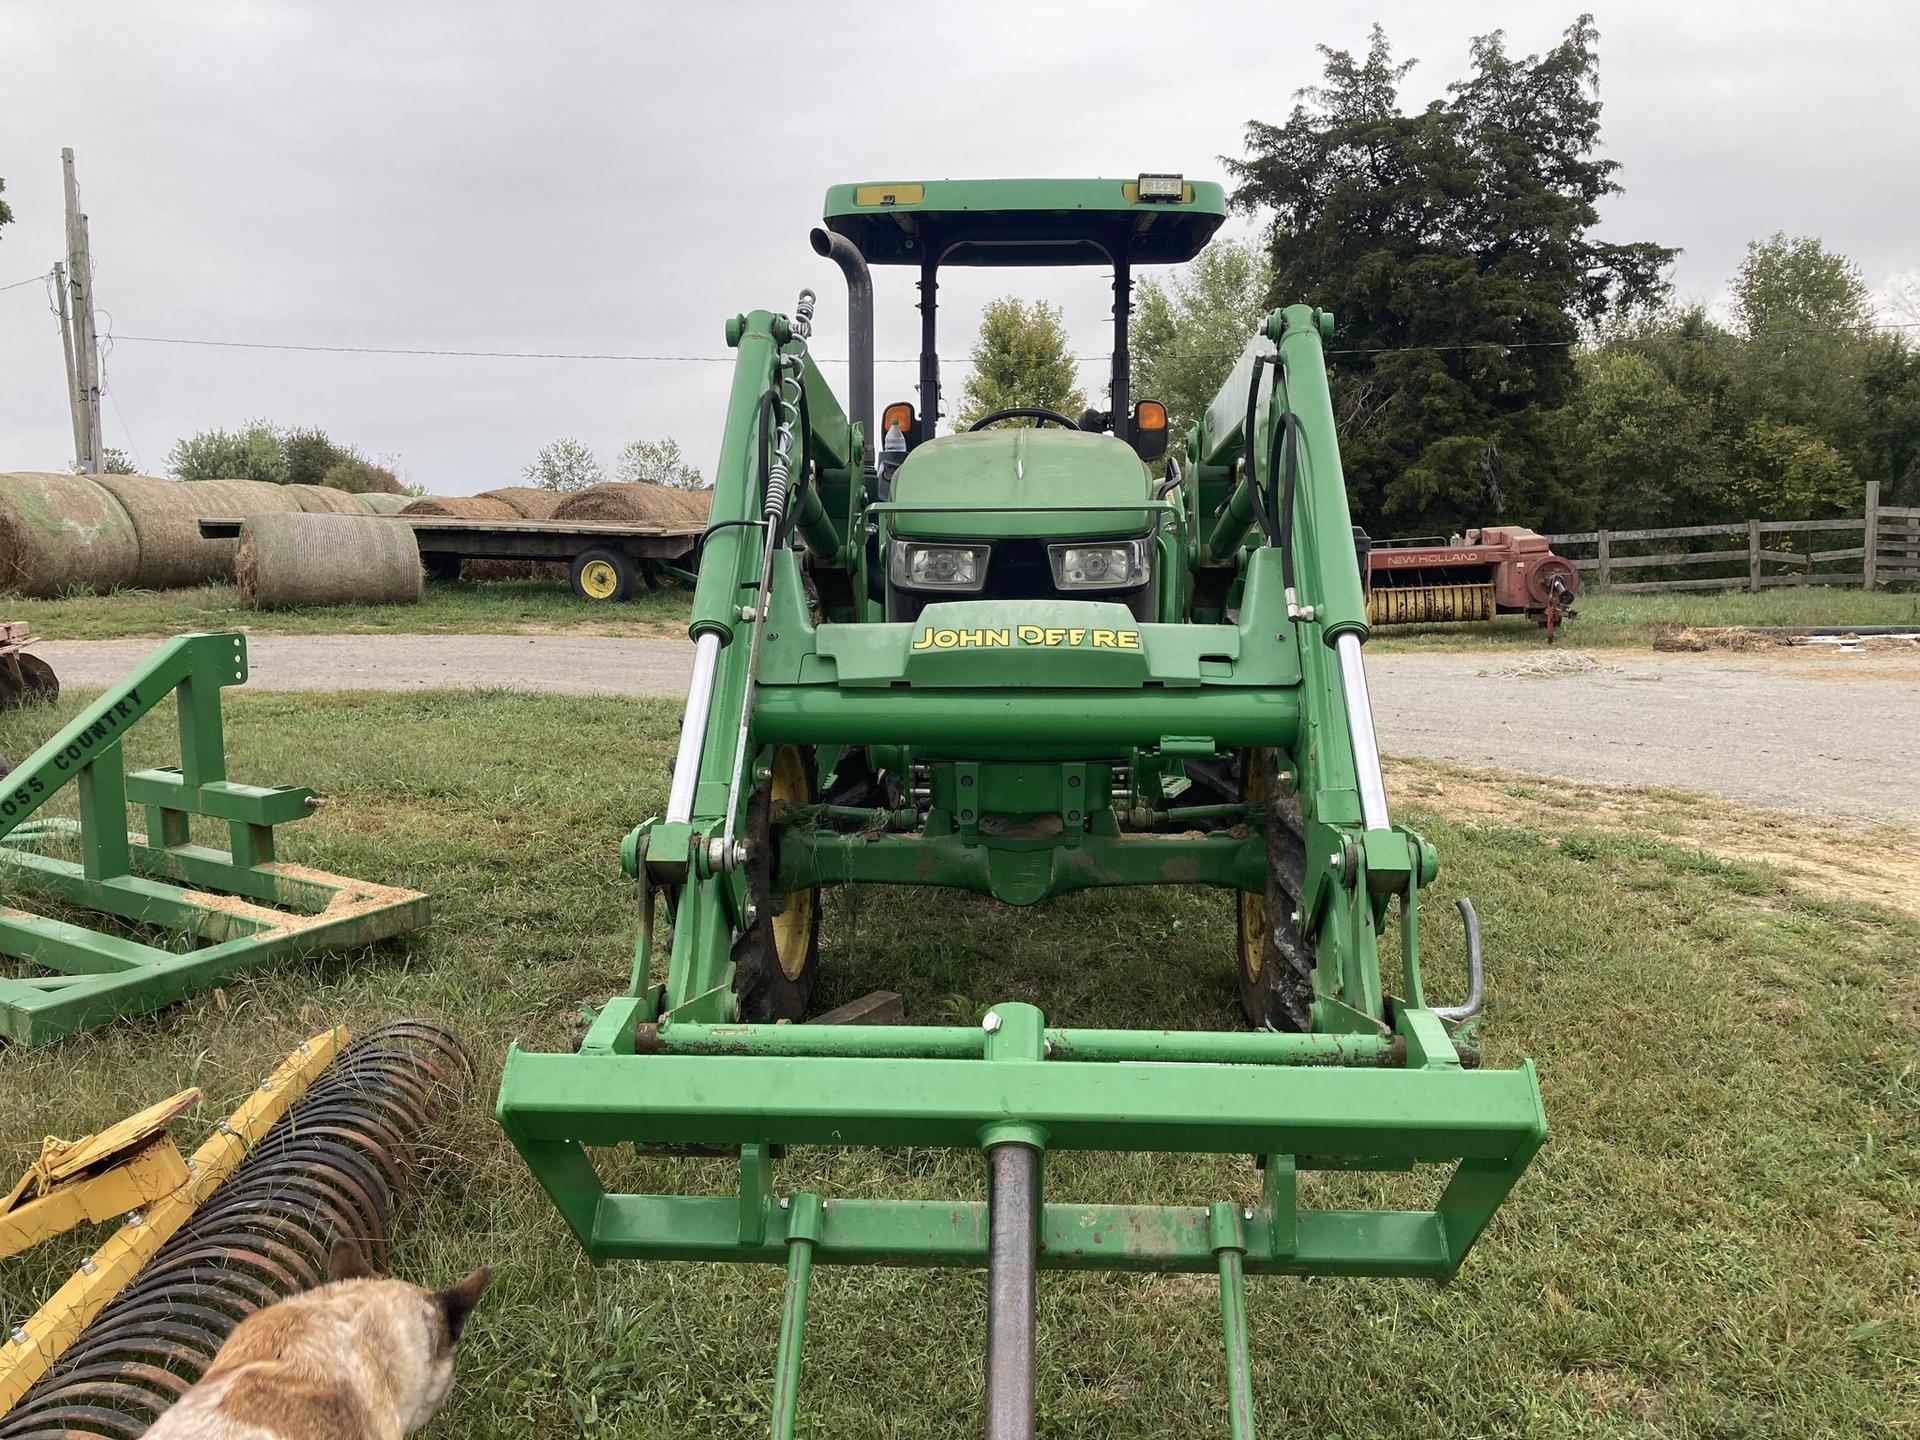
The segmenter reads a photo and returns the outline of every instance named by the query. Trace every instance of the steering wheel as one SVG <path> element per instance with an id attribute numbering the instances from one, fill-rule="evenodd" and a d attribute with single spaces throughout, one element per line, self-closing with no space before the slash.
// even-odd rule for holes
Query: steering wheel
<path id="1" fill-rule="evenodd" d="M 1032 418 L 1045 423 L 1049 422 L 1068 429 L 1079 429 L 1077 423 L 1069 417 L 1059 412 L 1042 407 L 1010 407 L 992 411 L 982 416 L 969 427 L 968 433 L 977 432 L 1001 421 L 1018 418 Z"/>

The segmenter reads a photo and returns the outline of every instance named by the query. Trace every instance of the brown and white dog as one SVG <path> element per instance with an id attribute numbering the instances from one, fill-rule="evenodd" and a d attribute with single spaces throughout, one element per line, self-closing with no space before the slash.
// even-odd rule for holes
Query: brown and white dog
<path id="1" fill-rule="evenodd" d="M 453 1383 L 454 1350 L 465 1322 L 489 1282 L 486 1266 L 438 1292 L 374 1274 L 355 1245 L 340 1241 L 331 1252 L 327 1284 L 271 1306 L 243 1320 L 220 1348 L 206 1373 L 147 1432 L 147 1440 L 396 1440 L 424 1426 L 444 1404 Z"/>

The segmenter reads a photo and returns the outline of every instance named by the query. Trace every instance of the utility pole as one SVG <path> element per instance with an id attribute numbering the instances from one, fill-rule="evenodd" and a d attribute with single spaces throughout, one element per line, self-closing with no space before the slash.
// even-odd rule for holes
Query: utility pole
<path id="1" fill-rule="evenodd" d="M 79 401 L 79 431 L 76 459 L 83 474 L 99 474 L 102 468 L 101 385 L 87 219 L 80 211 L 72 148 L 63 146 L 62 155 L 68 251 L 70 307 L 76 365 L 72 372 Z"/>
<path id="2" fill-rule="evenodd" d="M 53 267 L 58 315 L 63 345 L 66 378 L 76 462 L 83 462 L 86 451 L 86 426 L 80 402 L 73 335 L 70 316 L 70 300 L 65 262 L 57 261 Z"/>

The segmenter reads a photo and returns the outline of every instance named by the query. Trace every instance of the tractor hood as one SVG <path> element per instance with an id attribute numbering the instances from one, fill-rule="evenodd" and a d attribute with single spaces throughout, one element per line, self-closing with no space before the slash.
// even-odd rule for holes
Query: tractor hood
<path id="1" fill-rule="evenodd" d="M 932 539 L 1139 536 L 1150 527 L 1151 477 L 1132 447 L 1109 435 L 1049 428 L 1006 428 L 934 438 L 915 448 L 893 476 L 889 528 L 895 536 Z"/>

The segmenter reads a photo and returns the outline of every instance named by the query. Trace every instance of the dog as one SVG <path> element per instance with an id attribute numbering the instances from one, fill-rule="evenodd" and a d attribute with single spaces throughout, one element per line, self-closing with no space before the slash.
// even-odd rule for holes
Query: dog
<path id="1" fill-rule="evenodd" d="M 422 1428 L 445 1403 L 453 1383 L 455 1348 L 466 1321 L 490 1281 L 490 1270 L 483 1266 L 445 1290 L 435 1291 L 374 1274 L 356 1245 L 344 1240 L 332 1247 L 325 1284 L 262 1310 L 242 1321 L 220 1348 L 206 1373 L 147 1431 L 147 1440 L 397 1440 Z"/>

